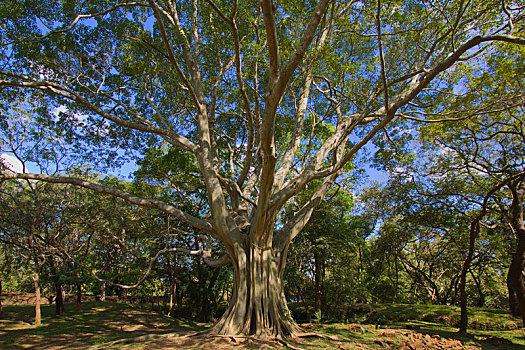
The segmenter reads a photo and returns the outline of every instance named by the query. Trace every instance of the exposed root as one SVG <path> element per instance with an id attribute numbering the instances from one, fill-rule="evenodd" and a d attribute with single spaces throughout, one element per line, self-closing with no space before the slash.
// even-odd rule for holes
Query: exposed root
<path id="1" fill-rule="evenodd" d="M 90 350 L 103 349 L 117 345 L 124 345 L 141 343 L 156 340 L 173 338 L 184 339 L 194 338 L 209 339 L 218 338 L 227 339 L 232 343 L 236 343 L 241 344 L 247 342 L 259 345 L 266 345 L 277 348 L 286 347 L 295 350 L 304 350 L 297 345 L 309 345 L 301 342 L 297 341 L 302 338 L 319 338 L 337 342 L 350 342 L 353 340 L 317 333 L 309 333 L 297 332 L 289 338 L 285 338 L 281 336 L 264 338 L 250 335 L 226 334 L 215 334 L 208 329 L 200 332 L 194 332 L 187 334 L 181 333 L 149 334 L 131 338 L 115 340 L 115 341 L 95 345 L 89 348 Z"/>
<path id="2" fill-rule="evenodd" d="M 301 338 L 320 338 L 329 340 L 333 341 L 346 342 L 352 342 L 352 340 L 344 338 L 322 334 L 316 333 L 301 333 L 296 335 L 296 337 Z"/>
<path id="3" fill-rule="evenodd" d="M 195 334 L 187 335 L 184 337 L 197 337 L 201 336 L 204 338 L 222 338 L 229 339 L 231 342 L 236 343 L 253 342 L 251 343 L 262 345 L 262 344 L 280 348 L 280 347 L 284 346 L 290 349 L 295 350 L 303 350 L 303 348 L 297 347 L 291 343 L 298 343 L 295 336 L 291 338 L 292 342 L 284 338 L 280 336 L 276 337 L 264 338 L 260 338 L 255 336 L 245 335 L 223 334 L 214 334 L 207 331 L 203 331 Z"/>
<path id="4" fill-rule="evenodd" d="M 184 334 L 178 333 L 167 333 L 165 334 L 148 334 L 136 337 L 117 340 L 92 346 L 89 349 L 93 350 L 98 349 L 104 349 L 108 347 L 116 345 L 135 344 L 162 338 L 165 339 L 169 338 L 182 337 L 189 336 Z"/>

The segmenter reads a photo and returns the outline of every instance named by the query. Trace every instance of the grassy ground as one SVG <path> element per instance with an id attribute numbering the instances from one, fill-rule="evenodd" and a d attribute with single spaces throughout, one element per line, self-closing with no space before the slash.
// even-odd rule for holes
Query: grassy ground
<path id="1" fill-rule="evenodd" d="M 42 325 L 38 327 L 33 326 L 34 316 L 34 306 L 29 305 L 11 306 L 5 306 L 2 319 L 0 323 L 0 348 L 21 349 L 31 348 L 36 349 L 83 349 L 91 346 L 121 339 L 131 338 L 151 334 L 163 334 L 171 332 L 177 332 L 181 334 L 203 330 L 206 326 L 188 321 L 179 322 L 179 320 L 168 317 L 146 307 L 135 305 L 121 304 L 113 302 L 90 302 L 82 304 L 82 312 L 75 312 L 75 304 L 66 304 L 66 315 L 55 318 L 53 305 L 42 305 Z"/>
<path id="2" fill-rule="evenodd" d="M 275 344 L 267 344 L 240 338 L 223 338 L 193 337 L 189 335 L 207 328 L 209 325 L 170 318 L 147 307 L 109 302 L 91 302 L 83 304 L 83 311 L 76 313 L 74 305 L 66 305 L 67 315 L 55 319 L 53 305 L 46 305 L 42 307 L 43 324 L 39 328 L 32 325 L 34 310 L 33 306 L 6 306 L 0 325 L 0 349 L 167 349 L 193 349 L 274 348 Z M 457 329 L 451 326 L 459 315 L 456 308 L 425 305 L 374 305 L 355 307 L 350 316 L 364 323 L 310 324 L 301 325 L 306 332 L 319 335 L 302 338 L 290 344 L 291 347 L 306 349 L 457 349 L 525 349 L 525 331 L 517 328 L 518 320 L 510 318 L 505 312 L 498 310 L 477 309 L 471 310 L 470 320 L 477 329 L 471 330 L 469 336 L 461 336 L 456 333 Z"/>

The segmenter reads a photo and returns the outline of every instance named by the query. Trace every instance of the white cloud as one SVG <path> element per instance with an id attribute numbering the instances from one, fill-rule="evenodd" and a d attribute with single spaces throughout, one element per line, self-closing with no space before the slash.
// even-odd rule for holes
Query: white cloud
<path id="1" fill-rule="evenodd" d="M 23 166 L 21 162 L 16 158 L 7 154 L 3 153 L 0 157 L 2 161 L 3 164 L 7 165 L 8 169 L 16 173 L 20 173 L 23 172 Z"/>

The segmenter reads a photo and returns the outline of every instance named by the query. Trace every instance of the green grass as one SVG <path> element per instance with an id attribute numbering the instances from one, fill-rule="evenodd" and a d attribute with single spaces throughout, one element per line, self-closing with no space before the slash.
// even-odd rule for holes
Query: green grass
<path id="1" fill-rule="evenodd" d="M 349 322 L 357 322 L 375 324 L 389 324 L 417 320 L 457 327 L 460 319 L 460 311 L 459 307 L 440 305 L 397 304 L 378 304 L 372 305 L 358 304 L 349 308 L 347 312 Z M 479 308 L 468 308 L 469 322 L 469 328 L 480 330 L 511 330 L 518 329 L 521 324 L 521 320 L 510 315 L 508 311 L 495 309 Z"/>
<path id="2" fill-rule="evenodd" d="M 298 347 L 305 349 L 348 349 L 357 348 L 356 344 L 361 344 L 370 348 L 402 347 L 406 341 L 417 341 L 424 338 L 441 339 L 442 343 L 458 340 L 472 349 L 494 350 L 499 349 L 525 349 L 525 330 L 516 328 L 520 324 L 520 320 L 510 317 L 507 312 L 500 310 L 469 308 L 470 324 L 474 326 L 469 332 L 469 336 L 458 334 L 454 324 L 459 318 L 459 309 L 454 307 L 430 305 L 379 304 L 381 305 L 355 305 L 348 315 L 355 318 L 346 323 L 318 324 L 304 325 L 306 331 L 345 339 L 344 341 L 315 338 L 303 339 Z M 0 349 L 48 348 L 49 344 L 62 348 L 73 349 L 83 349 L 115 341 L 151 334 L 159 334 L 175 333 L 182 335 L 202 330 L 210 325 L 168 317 L 147 306 L 134 305 L 111 302 L 91 302 L 83 304 L 82 312 L 76 313 L 74 305 L 66 305 L 66 316 L 54 317 L 54 305 L 43 305 L 42 310 L 42 324 L 39 328 L 32 325 L 35 307 L 25 305 L 4 307 L 4 316 L 0 323 Z M 203 341 L 174 338 L 167 339 L 161 337 L 132 344 L 134 349 L 163 348 L 163 346 L 170 348 L 221 349 L 229 349 L 235 343 L 229 343 L 230 339 L 220 339 L 210 345 L 209 340 Z M 495 345 L 482 340 L 489 337 L 505 338 L 512 341 L 513 345 Z M 111 346 L 103 345 L 98 348 L 117 349 L 128 348 L 129 344 L 120 343 Z M 258 348 L 260 344 L 245 344 L 244 348 Z M 358 320 L 367 325 L 350 325 Z"/>
<path id="3" fill-rule="evenodd" d="M 66 315 L 56 317 L 54 305 L 43 305 L 41 309 L 42 315 L 42 324 L 38 327 L 34 326 L 34 305 L 10 305 L 4 307 L 3 317 L 0 323 L 0 348 L 17 348 L 17 344 L 30 344 L 35 347 L 54 341 L 64 342 L 69 348 L 82 348 L 87 346 L 101 344 L 116 340 L 130 338 L 152 333 L 191 332 L 204 329 L 206 325 L 171 318 L 145 306 L 121 304 L 113 302 L 90 302 L 82 304 L 82 312 L 75 312 L 75 304 L 66 304 Z"/>
<path id="4" fill-rule="evenodd" d="M 521 329 L 521 319 L 512 317 L 508 311 L 504 310 L 472 307 L 468 309 L 468 336 L 457 334 L 460 317 L 460 311 L 459 307 L 439 305 L 385 304 L 365 305 L 361 304 L 352 306 L 348 311 L 349 321 L 370 324 L 375 324 L 390 327 L 416 330 L 422 332 L 440 335 L 441 337 L 458 339 L 464 342 L 472 341 L 472 337 L 477 340 L 492 337 L 508 339 L 521 348 L 525 349 L 525 330 Z M 483 344 L 483 349 L 499 349 L 503 346 L 490 346 L 490 344 Z"/>

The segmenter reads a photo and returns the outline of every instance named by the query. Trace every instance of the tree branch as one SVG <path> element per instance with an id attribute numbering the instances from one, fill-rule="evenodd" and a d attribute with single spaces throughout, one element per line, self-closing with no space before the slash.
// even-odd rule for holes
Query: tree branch
<path id="1" fill-rule="evenodd" d="M 59 84 L 49 81 L 38 80 L 24 75 L 14 74 L 8 72 L 0 71 L 0 75 L 17 79 L 27 80 L 26 81 L 8 80 L 0 80 L 0 87 L 13 87 L 35 89 L 39 90 L 63 97 L 80 104 L 98 115 L 123 127 L 140 131 L 156 134 L 160 136 L 164 136 L 166 141 L 174 145 L 192 153 L 196 153 L 196 145 L 183 136 L 166 129 L 156 127 L 144 122 L 140 123 L 127 121 L 117 117 L 103 110 L 99 107 L 93 104 L 79 94 Z"/>
<path id="2" fill-rule="evenodd" d="M 66 183 L 85 188 L 101 193 L 106 194 L 123 199 L 130 203 L 144 207 L 156 209 L 160 210 L 177 218 L 189 224 L 195 228 L 209 234 L 215 238 L 216 233 L 212 226 L 207 222 L 203 220 L 188 214 L 173 206 L 161 201 L 152 199 L 145 199 L 114 188 L 106 186 L 90 181 L 78 178 L 63 176 L 51 176 L 42 174 L 20 173 L 11 173 L 4 170 L 0 170 L 0 177 L 2 180 L 7 179 L 19 179 L 36 180 L 51 183 Z"/>
<path id="3" fill-rule="evenodd" d="M 270 67 L 269 76 L 269 84 L 271 90 L 274 84 L 276 83 L 279 77 L 280 63 L 278 43 L 275 21 L 275 12 L 274 5 L 272 0 L 262 0 L 262 4 L 264 19 L 265 27 L 267 38 L 266 42 L 267 42 L 268 51 Z"/>
<path id="4" fill-rule="evenodd" d="M 383 49 L 383 45 L 381 31 L 380 15 L 381 9 L 381 1 L 377 0 L 376 29 L 377 27 L 378 39 L 379 51 L 381 70 L 381 74 L 383 86 L 384 100 L 384 106 L 387 113 L 388 111 L 388 105 L 389 107 L 388 98 L 388 85 L 386 73 L 386 69 Z"/>
<path id="5" fill-rule="evenodd" d="M 162 39 L 168 53 L 169 60 L 175 68 L 177 72 L 182 80 L 185 86 L 188 90 L 192 99 L 197 107 L 199 106 L 199 102 L 195 93 L 192 86 L 185 76 L 174 55 L 173 50 L 169 41 L 159 9 L 153 0 L 147 0 L 150 6 L 154 12 L 155 17 L 159 26 L 159 29 L 161 33 Z"/>
<path id="6" fill-rule="evenodd" d="M 191 250 L 183 248 L 165 248 L 157 252 L 155 256 L 151 258 L 147 267 L 141 278 L 133 285 L 126 285 L 114 282 L 110 280 L 103 279 L 97 276 L 96 272 L 91 269 L 86 268 L 85 266 L 77 261 L 66 252 L 62 251 L 67 257 L 71 261 L 75 263 L 79 266 L 89 271 L 92 276 L 99 282 L 104 282 L 112 286 L 119 287 L 123 289 L 133 289 L 138 287 L 144 282 L 151 272 L 153 265 L 161 255 L 169 253 L 179 253 L 196 256 L 201 256 L 204 262 L 211 267 L 220 267 L 225 266 L 231 263 L 231 258 L 227 255 L 225 255 L 220 258 L 216 259 L 211 258 L 211 254 L 210 251 L 204 250 Z"/>

